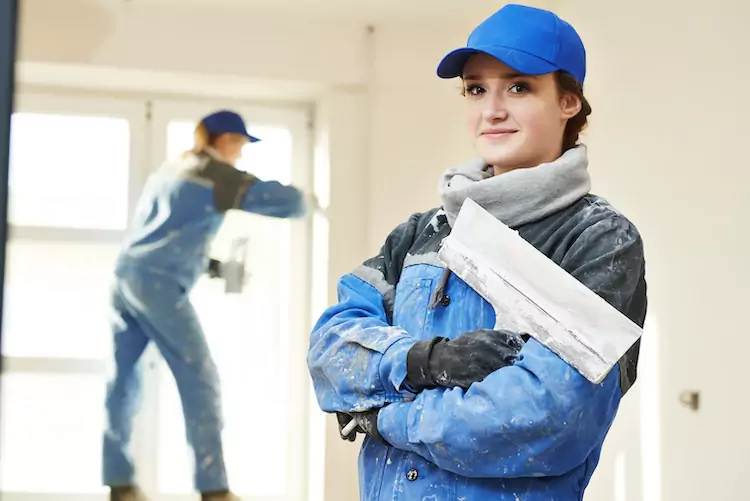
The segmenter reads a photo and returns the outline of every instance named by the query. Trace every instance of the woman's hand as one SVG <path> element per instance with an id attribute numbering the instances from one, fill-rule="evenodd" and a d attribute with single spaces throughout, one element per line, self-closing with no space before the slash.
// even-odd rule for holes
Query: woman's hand
<path id="1" fill-rule="evenodd" d="M 460 387 L 467 390 L 472 383 L 479 382 L 496 370 L 513 364 L 518 354 L 528 337 L 511 332 L 484 329 L 466 333 L 452 340 L 436 337 L 431 340 L 418 342 L 412 347 L 407 355 L 407 385 L 417 392 L 438 386 L 451 388 Z"/>
<path id="2" fill-rule="evenodd" d="M 348 413 L 337 412 L 336 414 L 339 426 L 339 431 L 341 438 L 352 442 L 355 441 L 357 433 L 363 433 L 374 438 L 387 445 L 387 443 L 380 434 L 377 427 L 377 419 L 380 408 L 374 409 L 359 413 Z M 352 430 L 347 433 L 346 429 L 348 426 Z M 353 428 L 348 425 L 354 421 Z"/>

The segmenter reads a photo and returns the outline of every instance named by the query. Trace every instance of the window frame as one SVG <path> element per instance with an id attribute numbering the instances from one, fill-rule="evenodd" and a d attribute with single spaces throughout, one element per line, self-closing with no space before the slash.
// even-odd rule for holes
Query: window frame
<path id="1" fill-rule="evenodd" d="M 140 189 L 138 168 L 144 164 L 148 124 L 143 100 L 133 98 L 80 96 L 74 93 L 18 92 L 15 97 L 13 113 L 54 114 L 72 116 L 115 117 L 127 120 L 129 124 L 130 157 L 128 177 L 127 218 L 131 217 L 134 197 L 133 193 Z M 105 378 L 107 371 L 107 359 L 58 357 L 8 356 L 3 355 L 3 375 L 23 373 L 53 376 L 57 374 L 76 375 L 99 375 Z M 13 225 L 8 221 L 8 241 L 65 242 L 79 244 L 96 243 L 119 244 L 125 236 L 125 230 L 90 229 L 61 226 L 37 226 Z M 3 497 L 11 501 L 20 501 L 31 498 L 37 499 L 46 498 L 60 500 L 74 496 L 80 499 L 100 497 L 94 494 L 58 493 L 29 493 L 3 492 Z M 6 260 L 6 276 L 12 263 Z"/>
<path id="2" fill-rule="evenodd" d="M 72 90 L 53 89 L 17 92 L 14 111 L 19 112 L 116 117 L 127 118 L 130 124 L 130 167 L 128 187 L 128 223 L 131 218 L 147 176 L 163 161 L 166 151 L 166 120 L 179 119 L 195 120 L 210 110 L 225 108 L 237 110 L 251 123 L 282 126 L 289 129 L 293 136 L 292 183 L 311 193 L 313 187 L 313 137 L 312 108 L 307 105 L 259 105 L 241 101 L 217 99 L 194 100 L 180 99 L 150 99 L 149 95 L 109 96 L 84 96 Z M 287 374 L 289 384 L 288 407 L 291 419 L 304 423 L 312 406 L 312 395 L 305 363 L 312 310 L 310 305 L 312 230 L 311 217 L 292 223 L 288 277 L 290 303 L 295 305 L 295 315 L 288 315 L 289 342 L 279 348 L 289 354 L 287 367 L 279 368 Z M 155 403 L 158 399 L 158 371 L 164 369 L 161 358 L 151 344 L 143 356 L 143 406 L 134 423 L 133 453 L 139 468 L 139 482 L 147 492 L 156 494 L 156 452 L 154 448 L 158 426 Z M 301 424 L 287 429 L 287 477 L 296 480 L 286 483 L 286 495 L 281 498 L 263 497 L 263 501 L 303 501 L 307 495 L 309 428 Z M 4 373 L 71 374 L 106 374 L 107 364 L 101 360 L 80 358 L 3 357 Z M 9 225 L 9 239 L 85 243 L 120 243 L 126 231 L 91 229 Z M 101 494 L 3 492 L 3 499 L 18 501 L 37 499 L 56 501 L 101 499 Z M 181 495 L 159 494 L 160 498 L 178 501 L 192 499 L 195 494 Z M 262 501 L 259 497 L 242 496 L 248 501 Z"/>
<path id="3" fill-rule="evenodd" d="M 14 113 L 29 113 L 100 117 L 115 117 L 127 119 L 129 123 L 130 137 L 130 159 L 128 189 L 128 202 L 127 219 L 130 220 L 135 204 L 148 172 L 146 166 L 149 158 L 148 143 L 150 128 L 144 100 L 132 97 L 83 96 L 75 93 L 30 92 L 17 92 L 14 107 Z M 28 236 L 40 239 L 54 237 L 83 242 L 96 241 L 119 243 L 125 234 L 125 230 L 90 229 L 61 226 L 38 226 L 14 225 L 9 223 L 9 238 Z"/>

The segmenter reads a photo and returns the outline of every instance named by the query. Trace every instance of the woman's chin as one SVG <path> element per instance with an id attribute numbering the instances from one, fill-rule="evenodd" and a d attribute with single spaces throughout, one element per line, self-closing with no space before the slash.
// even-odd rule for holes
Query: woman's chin
<path id="1" fill-rule="evenodd" d="M 487 165 L 494 167 L 495 175 L 519 168 L 524 167 L 524 162 L 522 157 L 512 152 L 505 152 L 501 155 L 494 151 L 494 154 L 488 155 L 481 155 Z"/>

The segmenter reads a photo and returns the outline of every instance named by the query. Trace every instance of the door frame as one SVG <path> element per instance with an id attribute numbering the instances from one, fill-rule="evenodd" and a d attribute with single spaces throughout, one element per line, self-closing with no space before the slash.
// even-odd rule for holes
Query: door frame
<path id="1" fill-rule="evenodd" d="M 17 93 L 14 112 L 22 112 L 60 114 L 71 114 L 102 117 L 118 116 L 128 119 L 130 126 L 130 167 L 128 191 L 128 222 L 132 216 L 135 205 L 147 175 L 150 169 L 146 168 L 149 160 L 150 128 L 145 100 L 136 97 L 89 96 L 63 91 L 55 92 L 47 90 L 44 91 L 22 91 Z M 53 238 L 84 242 L 91 241 L 121 242 L 126 231 L 48 227 L 34 227 L 10 225 L 10 239 L 26 235 L 42 239 Z"/>

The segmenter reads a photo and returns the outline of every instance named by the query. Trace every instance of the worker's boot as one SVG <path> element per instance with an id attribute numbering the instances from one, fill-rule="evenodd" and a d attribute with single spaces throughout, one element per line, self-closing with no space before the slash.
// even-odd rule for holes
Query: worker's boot
<path id="1" fill-rule="evenodd" d="M 201 495 L 201 501 L 242 501 L 239 497 L 232 493 L 228 491 L 223 492 L 203 493 Z"/>
<path id="2" fill-rule="evenodd" d="M 110 501 L 148 501 L 148 499 L 142 491 L 136 486 L 117 486 L 115 487 L 110 487 Z"/>

